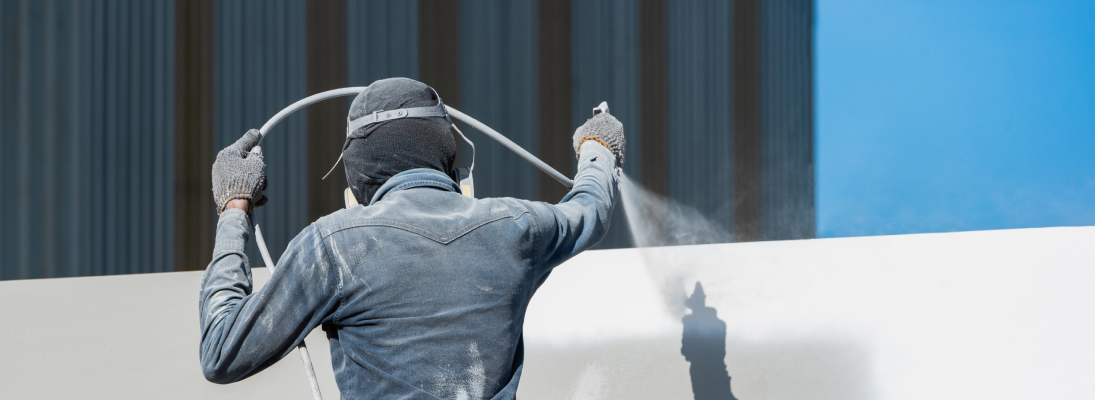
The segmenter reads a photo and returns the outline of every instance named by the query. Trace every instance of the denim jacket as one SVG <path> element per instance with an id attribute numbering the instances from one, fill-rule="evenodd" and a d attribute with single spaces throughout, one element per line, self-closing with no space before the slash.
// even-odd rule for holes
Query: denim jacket
<path id="1" fill-rule="evenodd" d="M 618 194 L 619 173 L 613 154 L 601 144 L 589 140 L 583 144 L 574 187 L 557 205 L 507 198 L 473 199 L 461 195 L 455 182 L 439 171 L 420 169 L 403 172 L 389 179 L 377 192 L 370 205 L 346 208 L 317 220 L 290 242 L 267 285 L 252 293 L 251 270 L 243 249 L 253 231 L 246 213 L 232 208 L 220 215 L 213 258 L 203 277 L 200 294 L 201 364 L 207 380 L 217 383 L 235 382 L 259 372 L 289 354 L 315 327 L 322 325 L 328 336 L 334 373 L 344 399 L 514 399 L 523 366 L 522 324 L 530 299 L 555 266 L 597 243 L 605 234 Z"/>

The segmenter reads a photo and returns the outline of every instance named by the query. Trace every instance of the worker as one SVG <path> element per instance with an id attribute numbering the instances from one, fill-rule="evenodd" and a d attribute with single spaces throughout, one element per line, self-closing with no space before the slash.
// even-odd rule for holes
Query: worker
<path id="1" fill-rule="evenodd" d="M 431 87 L 411 79 L 397 78 L 376 81 L 353 100 L 348 116 L 352 126 L 342 150 L 347 181 L 359 205 L 340 210 L 313 222 L 289 243 L 267 284 L 253 293 L 250 263 L 243 249 L 252 235 L 251 211 L 265 202 L 264 159 L 250 151 L 260 140 L 254 129 L 218 154 L 213 167 L 213 195 L 219 214 L 213 258 L 204 274 L 200 291 L 201 366 L 208 381 L 224 384 L 241 380 L 265 369 L 287 355 L 316 327 L 322 325 L 328 338 L 335 377 L 344 399 L 514 399 L 523 366 L 523 322 L 531 297 L 556 266 L 596 244 L 605 235 L 618 195 L 618 182 L 625 144 L 622 124 L 607 112 L 595 115 L 575 131 L 573 144 L 579 162 L 573 188 L 558 204 L 503 198 L 476 199 L 463 196 L 451 173 L 457 148 L 449 119 L 443 115 L 384 119 L 385 111 L 441 106 L 441 99 Z"/>

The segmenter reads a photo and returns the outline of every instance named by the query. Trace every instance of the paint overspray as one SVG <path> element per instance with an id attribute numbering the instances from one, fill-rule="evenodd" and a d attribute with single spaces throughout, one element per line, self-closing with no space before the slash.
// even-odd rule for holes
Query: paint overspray
<path id="1" fill-rule="evenodd" d="M 722 243 L 734 241 L 732 234 L 706 217 L 698 210 L 646 189 L 625 174 L 620 174 L 620 197 L 635 248 L 644 248 Z M 652 278 L 657 282 L 668 312 L 677 319 L 686 313 L 685 301 L 689 296 L 687 289 L 694 285 L 696 277 L 687 260 L 673 259 L 662 259 L 661 253 L 651 248 L 650 251 L 640 251 L 644 259 L 644 266 Z"/>
<path id="2" fill-rule="evenodd" d="M 646 247 L 669 246 L 723 243 L 732 241 L 732 235 L 721 227 L 713 223 L 697 210 L 647 190 L 623 173 L 620 182 L 620 194 L 635 247 Z"/>

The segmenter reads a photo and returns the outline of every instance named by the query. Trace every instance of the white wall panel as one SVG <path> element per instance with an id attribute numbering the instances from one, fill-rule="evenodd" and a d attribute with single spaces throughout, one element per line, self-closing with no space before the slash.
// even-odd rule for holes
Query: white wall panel
<path id="1" fill-rule="evenodd" d="M 519 397 L 523 399 L 690 399 L 695 385 L 710 391 L 724 378 L 738 399 L 1089 399 L 1095 396 L 1095 320 L 1095 266 L 1095 227 L 1057 228 L 589 251 L 557 268 L 532 300 L 525 324 L 526 362 Z M 198 363 L 199 328 L 196 298 L 201 272 L 0 282 L 0 318 L 7 323 L 0 333 L 0 393 L 13 398 L 308 398 L 307 381 L 295 353 L 253 378 L 226 387 L 205 382 Z M 307 339 L 327 398 L 337 397 L 323 333 L 317 330 Z M 685 305 L 698 281 L 705 291 L 706 318 L 688 318 L 697 311 Z M 682 356 L 682 347 L 723 356 L 715 360 Z M 259 285 L 269 276 L 264 269 L 253 271 Z"/>

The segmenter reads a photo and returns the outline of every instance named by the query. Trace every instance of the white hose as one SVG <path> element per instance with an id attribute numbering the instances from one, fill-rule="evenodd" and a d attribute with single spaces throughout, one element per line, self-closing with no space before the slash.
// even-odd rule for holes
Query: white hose
<path id="1" fill-rule="evenodd" d="M 346 88 L 336 89 L 323 92 L 312 95 L 293 103 L 276 114 L 265 123 L 259 131 L 263 139 L 269 131 L 283 119 L 302 108 L 320 101 L 332 98 L 356 95 L 364 91 L 367 87 L 348 87 Z"/>
<path id="2" fill-rule="evenodd" d="M 564 185 L 568 188 L 573 188 L 573 181 L 518 145 L 507 138 L 503 135 L 477 120 L 451 107 L 446 105 L 446 110 L 451 117 L 477 129 L 498 142 Z M 293 103 L 276 114 L 263 125 L 259 131 L 262 138 L 276 125 L 282 120 L 300 109 L 320 101 L 332 98 L 355 95 L 364 91 L 367 87 L 348 87 L 323 92 L 312 95 Z"/>
<path id="3" fill-rule="evenodd" d="M 477 129 L 498 142 L 564 185 L 569 189 L 573 187 L 573 181 L 518 145 L 488 126 L 473 118 L 451 107 L 446 105 L 446 110 L 451 117 L 467 124 Z"/>

